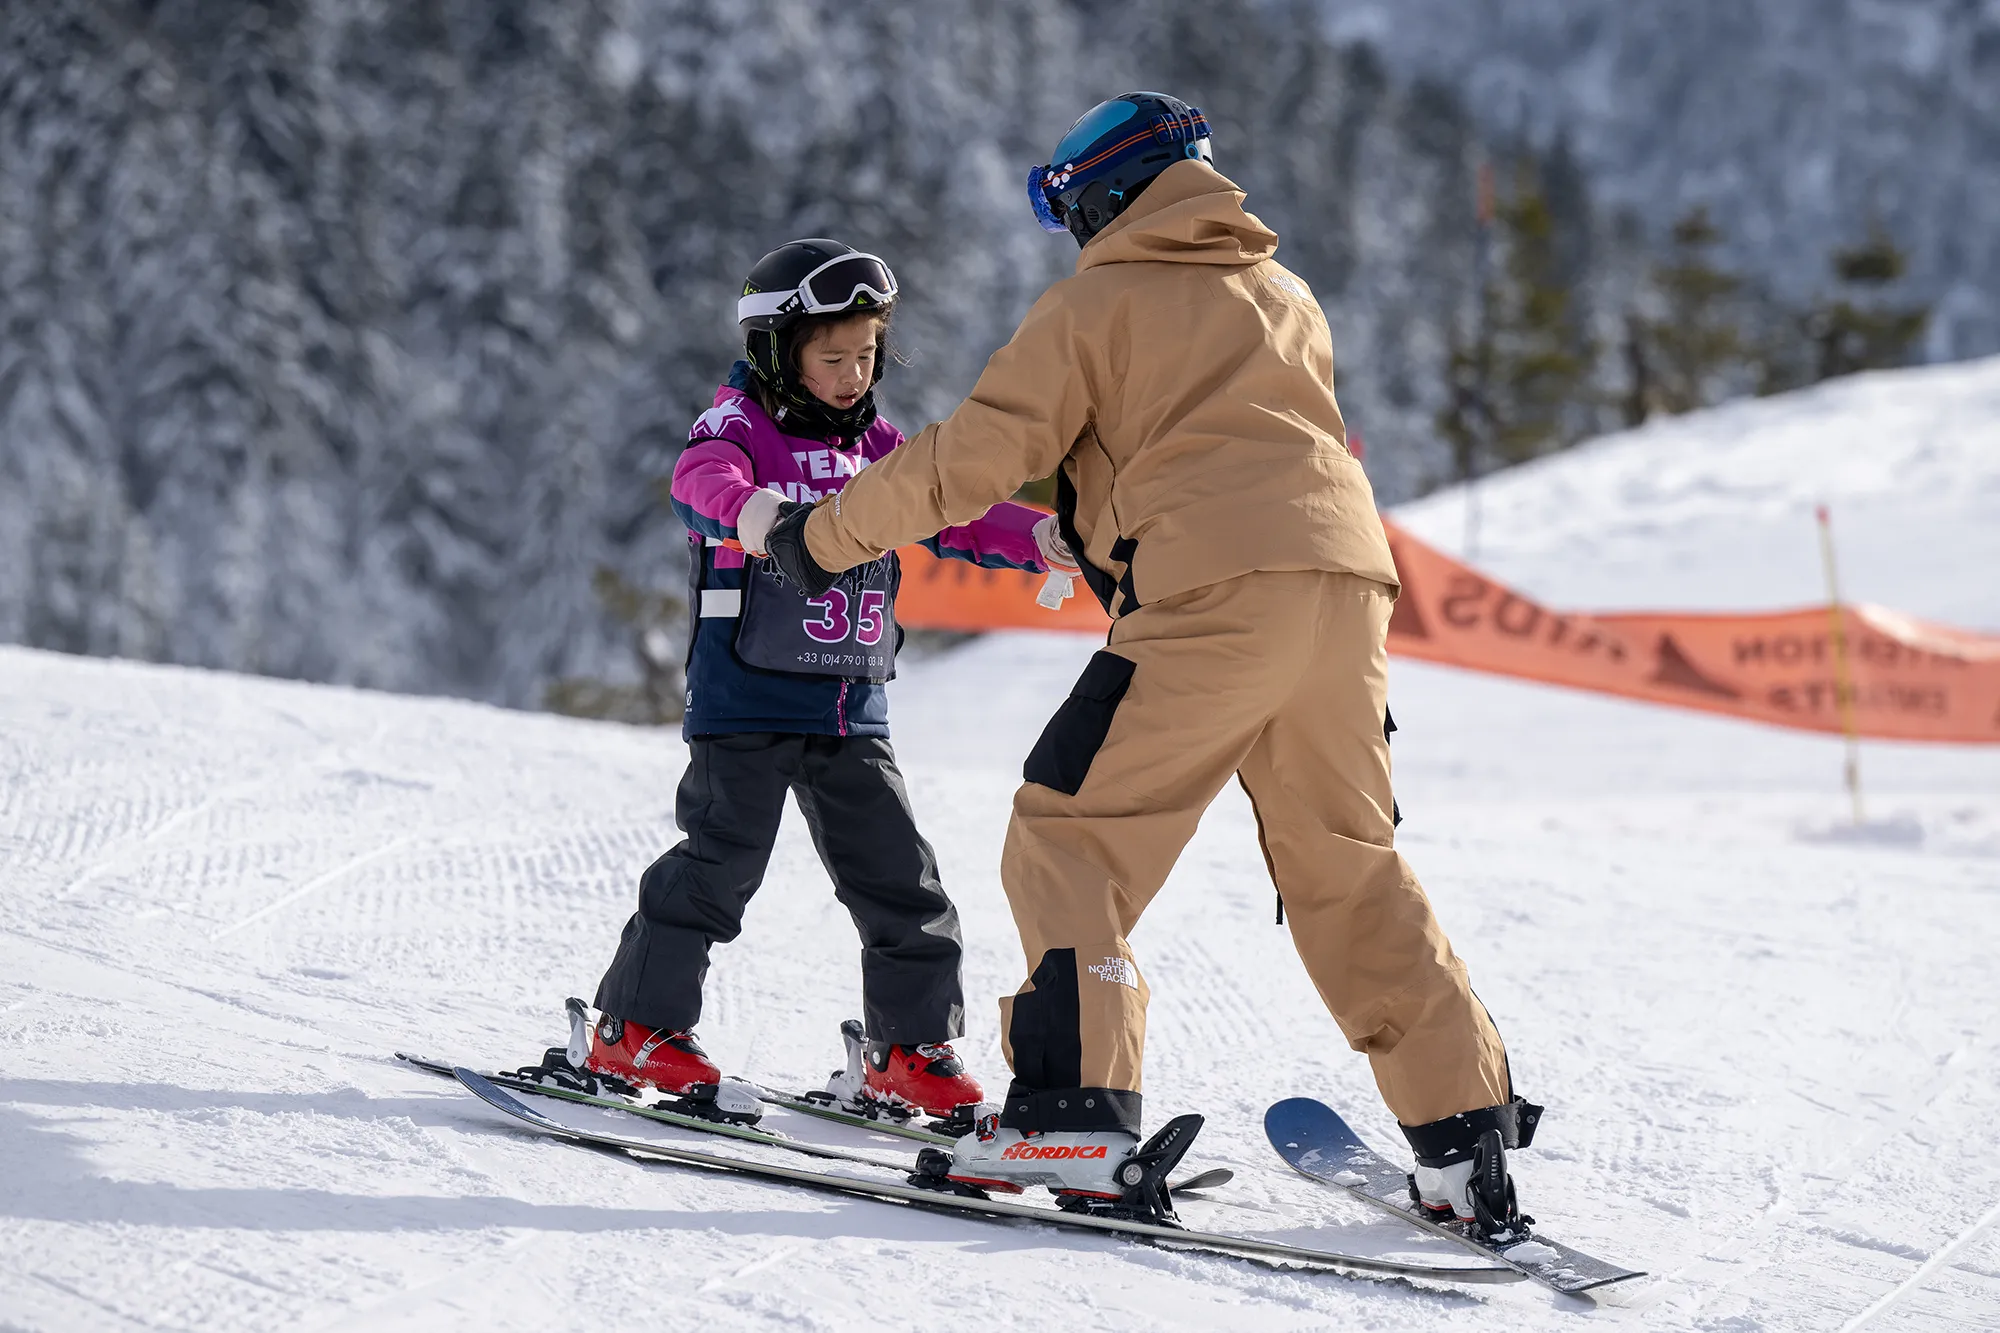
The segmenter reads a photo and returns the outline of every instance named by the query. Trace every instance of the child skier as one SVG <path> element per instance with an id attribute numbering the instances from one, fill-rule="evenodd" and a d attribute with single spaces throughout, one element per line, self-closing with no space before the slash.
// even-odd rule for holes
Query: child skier
<path id="1" fill-rule="evenodd" d="M 834 240 L 805 238 L 771 251 L 752 268 L 737 307 L 747 352 L 693 428 L 671 479 L 672 506 L 690 530 L 692 628 L 684 732 L 691 758 L 676 801 L 683 841 L 652 864 L 640 880 L 639 905 L 599 986 L 586 1067 L 678 1096 L 718 1083 L 719 1072 L 694 1039 L 711 945 L 735 939 L 768 864 L 787 792 L 794 793 L 821 859 L 861 936 L 865 1038 L 831 1089 L 858 1110 L 870 1103 L 947 1118 L 982 1097 L 948 1042 L 962 1033 L 961 946 L 956 910 L 940 885 L 933 849 L 918 832 L 889 741 L 884 682 L 894 674 L 897 559 L 890 551 L 809 597 L 758 558 L 780 504 L 832 495 L 904 439 L 876 410 L 873 388 L 885 370 L 887 329 L 899 289 L 886 263 Z M 1043 572 L 1056 538 L 1052 518 L 1009 502 L 925 542 L 935 555 Z"/>
<path id="2" fill-rule="evenodd" d="M 1217 790 L 1237 774 L 1255 804 L 1265 859 L 1282 892 L 1296 949 L 1349 1044 L 1369 1055 L 1381 1094 L 1411 1141 L 1422 1207 L 1502 1232 L 1514 1213 L 1504 1151 L 1530 1142 L 1539 1110 L 1514 1095 L 1502 1042 L 1411 869 L 1396 850 L 1385 718 L 1385 636 L 1398 580 L 1364 473 L 1345 447 L 1327 321 L 1303 281 L 1273 260 L 1278 238 L 1243 206 L 1243 193 L 1211 166 L 1206 118 L 1178 98 L 1132 92 L 1087 111 L 1029 179 L 1030 202 L 1048 230 L 1070 232 L 1082 247 L 1076 273 L 1042 295 L 961 406 L 827 504 L 791 506 L 768 536 L 774 561 L 808 589 L 913 537 L 976 514 L 1029 479 L 1056 473 L 1061 533 L 1115 625 L 1027 759 L 1000 872 L 1023 942 L 1029 979 L 1001 1004 L 1004 1045 L 1015 1077 L 1000 1114 L 957 1143 L 951 1179 L 1008 1190 L 1039 1184 L 1081 1199 L 1119 1197 L 1122 1161 L 1138 1147 L 1146 985 L 1127 938 Z"/>

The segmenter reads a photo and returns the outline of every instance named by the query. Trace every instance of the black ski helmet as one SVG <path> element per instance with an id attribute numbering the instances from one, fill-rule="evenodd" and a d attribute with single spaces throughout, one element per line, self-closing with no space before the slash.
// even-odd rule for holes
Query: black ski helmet
<path id="1" fill-rule="evenodd" d="M 1031 169 L 1028 181 L 1029 200 L 1044 229 L 1057 233 L 1068 230 L 1082 246 L 1119 215 L 1156 176 L 1178 161 L 1190 158 L 1211 161 L 1209 122 L 1199 109 L 1170 95 L 1139 90 L 1102 102 L 1080 116 L 1057 145 L 1050 164 Z"/>
<path id="2" fill-rule="evenodd" d="M 886 356 L 877 355 L 869 390 L 851 407 L 843 410 L 822 401 L 805 388 L 796 371 L 795 356 L 803 319 L 813 315 L 889 314 L 897 299 L 899 286 L 885 261 L 830 238 L 807 238 L 786 243 L 762 257 L 747 276 L 738 305 L 739 323 L 745 334 L 746 357 L 754 374 L 771 390 L 779 404 L 779 419 L 791 434 L 858 438 L 877 418 L 873 388 L 884 372 Z"/>

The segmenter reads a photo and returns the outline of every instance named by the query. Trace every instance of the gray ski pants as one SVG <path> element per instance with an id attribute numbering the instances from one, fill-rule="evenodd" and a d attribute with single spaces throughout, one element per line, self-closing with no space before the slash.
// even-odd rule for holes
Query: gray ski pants
<path id="1" fill-rule="evenodd" d="M 839 902 L 847 908 L 860 936 L 864 1019 L 870 1039 L 904 1044 L 943 1041 L 962 1035 L 964 1014 L 959 916 L 941 886 L 933 850 L 916 828 L 906 789 L 887 738 L 743 732 L 692 739 L 689 767 L 678 789 L 676 815 L 685 839 L 653 863 L 641 877 L 638 911 L 630 918 L 595 998 L 599 1010 L 657 1029 L 691 1030 L 699 1020 L 711 945 L 737 939 L 747 905 L 764 878 L 788 792 L 795 796 Z"/>

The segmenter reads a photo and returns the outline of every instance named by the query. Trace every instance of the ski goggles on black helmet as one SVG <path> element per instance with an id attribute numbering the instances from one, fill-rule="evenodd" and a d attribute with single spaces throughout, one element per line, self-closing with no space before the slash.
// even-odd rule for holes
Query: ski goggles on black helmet
<path id="1" fill-rule="evenodd" d="M 1026 189 L 1036 218 L 1045 230 L 1059 235 L 1070 230 L 1064 218 L 1085 189 L 1100 179 L 1119 174 L 1132 160 L 1167 149 L 1174 159 L 1184 156 L 1208 157 L 1206 141 L 1212 137 L 1210 125 L 1201 109 L 1151 94 L 1131 94 L 1102 103 L 1085 113 L 1057 145 L 1052 163 L 1031 168 Z M 1149 117 L 1142 116 L 1141 102 L 1165 109 Z M 1173 160 L 1163 158 L 1160 169 Z M 1140 172 L 1147 178 L 1157 172 Z"/>
<path id="2" fill-rule="evenodd" d="M 888 307 L 897 299 L 899 289 L 892 271 L 880 257 L 860 252 L 851 252 L 831 258 L 810 271 L 794 289 L 745 293 L 738 302 L 739 323 L 749 329 L 774 330 L 796 316 Z"/>

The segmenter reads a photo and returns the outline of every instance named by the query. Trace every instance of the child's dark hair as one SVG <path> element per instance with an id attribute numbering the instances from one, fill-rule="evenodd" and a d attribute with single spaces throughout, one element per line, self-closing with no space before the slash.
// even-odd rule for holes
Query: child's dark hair
<path id="1" fill-rule="evenodd" d="M 796 376 L 800 370 L 799 355 L 822 331 L 859 318 L 875 322 L 875 380 L 879 381 L 885 367 L 892 360 L 902 362 L 889 340 L 893 309 L 849 310 L 800 316 L 785 326 L 777 335 L 777 349 L 781 364 Z M 750 379 L 753 396 L 766 413 L 776 419 L 782 405 L 778 387 L 768 383 L 759 375 L 752 375 Z"/>

